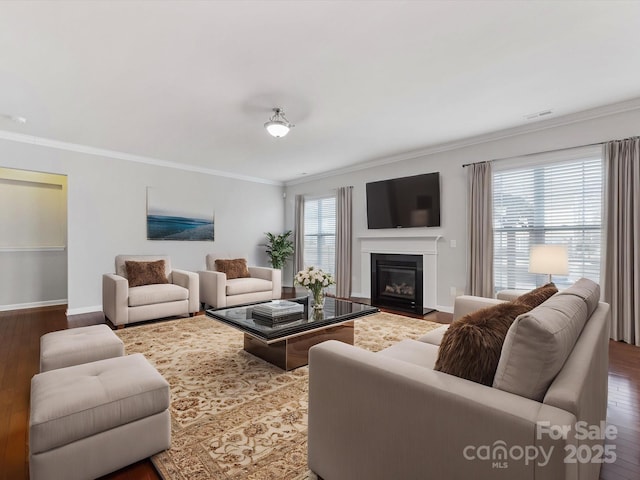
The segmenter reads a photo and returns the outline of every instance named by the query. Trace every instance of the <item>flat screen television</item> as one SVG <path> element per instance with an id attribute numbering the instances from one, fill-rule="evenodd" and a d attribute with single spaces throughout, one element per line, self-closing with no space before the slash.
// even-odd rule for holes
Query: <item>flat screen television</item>
<path id="1" fill-rule="evenodd" d="M 368 228 L 374 229 L 421 227 L 435 227 L 440 226 L 440 185 L 439 172 L 431 173 L 366 183 L 367 214 Z"/>

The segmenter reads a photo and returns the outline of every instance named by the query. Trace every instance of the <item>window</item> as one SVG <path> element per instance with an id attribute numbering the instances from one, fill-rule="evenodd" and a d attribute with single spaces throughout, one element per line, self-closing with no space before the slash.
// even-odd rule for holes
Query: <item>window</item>
<path id="1" fill-rule="evenodd" d="M 568 246 L 569 266 L 569 275 L 554 275 L 553 280 L 559 288 L 567 287 L 582 276 L 599 282 L 601 249 L 602 171 L 602 159 L 598 156 L 495 171 L 493 175 L 494 268 L 495 289 L 531 289 L 546 282 L 547 276 L 528 273 L 529 254 L 530 246 L 538 244 L 562 244 Z"/>
<path id="2" fill-rule="evenodd" d="M 329 196 L 327 197 L 311 198 L 305 199 L 304 216 L 304 263 L 305 267 L 313 265 L 318 267 L 327 273 L 335 274 L 336 230 L 336 200 L 335 196 Z"/>

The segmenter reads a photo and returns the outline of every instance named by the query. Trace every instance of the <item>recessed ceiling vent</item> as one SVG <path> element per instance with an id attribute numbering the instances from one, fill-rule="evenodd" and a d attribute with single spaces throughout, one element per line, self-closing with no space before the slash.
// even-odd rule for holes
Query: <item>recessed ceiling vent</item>
<path id="1" fill-rule="evenodd" d="M 533 120 L 548 116 L 552 114 L 552 110 L 546 110 L 542 111 L 530 114 L 524 116 L 525 119 L 529 120 Z"/>

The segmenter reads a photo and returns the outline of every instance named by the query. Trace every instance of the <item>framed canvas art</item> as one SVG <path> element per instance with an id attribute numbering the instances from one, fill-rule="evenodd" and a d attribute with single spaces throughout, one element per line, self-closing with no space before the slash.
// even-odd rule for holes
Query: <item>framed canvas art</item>
<path id="1" fill-rule="evenodd" d="M 191 192 L 184 192 L 152 187 L 147 187 L 147 240 L 213 241 L 214 237 L 214 213 L 211 205 L 199 198 Z"/>

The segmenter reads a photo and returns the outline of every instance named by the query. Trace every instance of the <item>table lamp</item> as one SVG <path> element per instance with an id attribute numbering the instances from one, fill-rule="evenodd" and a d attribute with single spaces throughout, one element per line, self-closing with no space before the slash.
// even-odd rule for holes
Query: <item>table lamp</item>
<path id="1" fill-rule="evenodd" d="M 568 275 L 568 253 L 566 245 L 533 245 L 530 250 L 529 273 L 544 274 L 548 274 L 548 281 L 552 282 L 552 274 L 564 275 Z"/>

